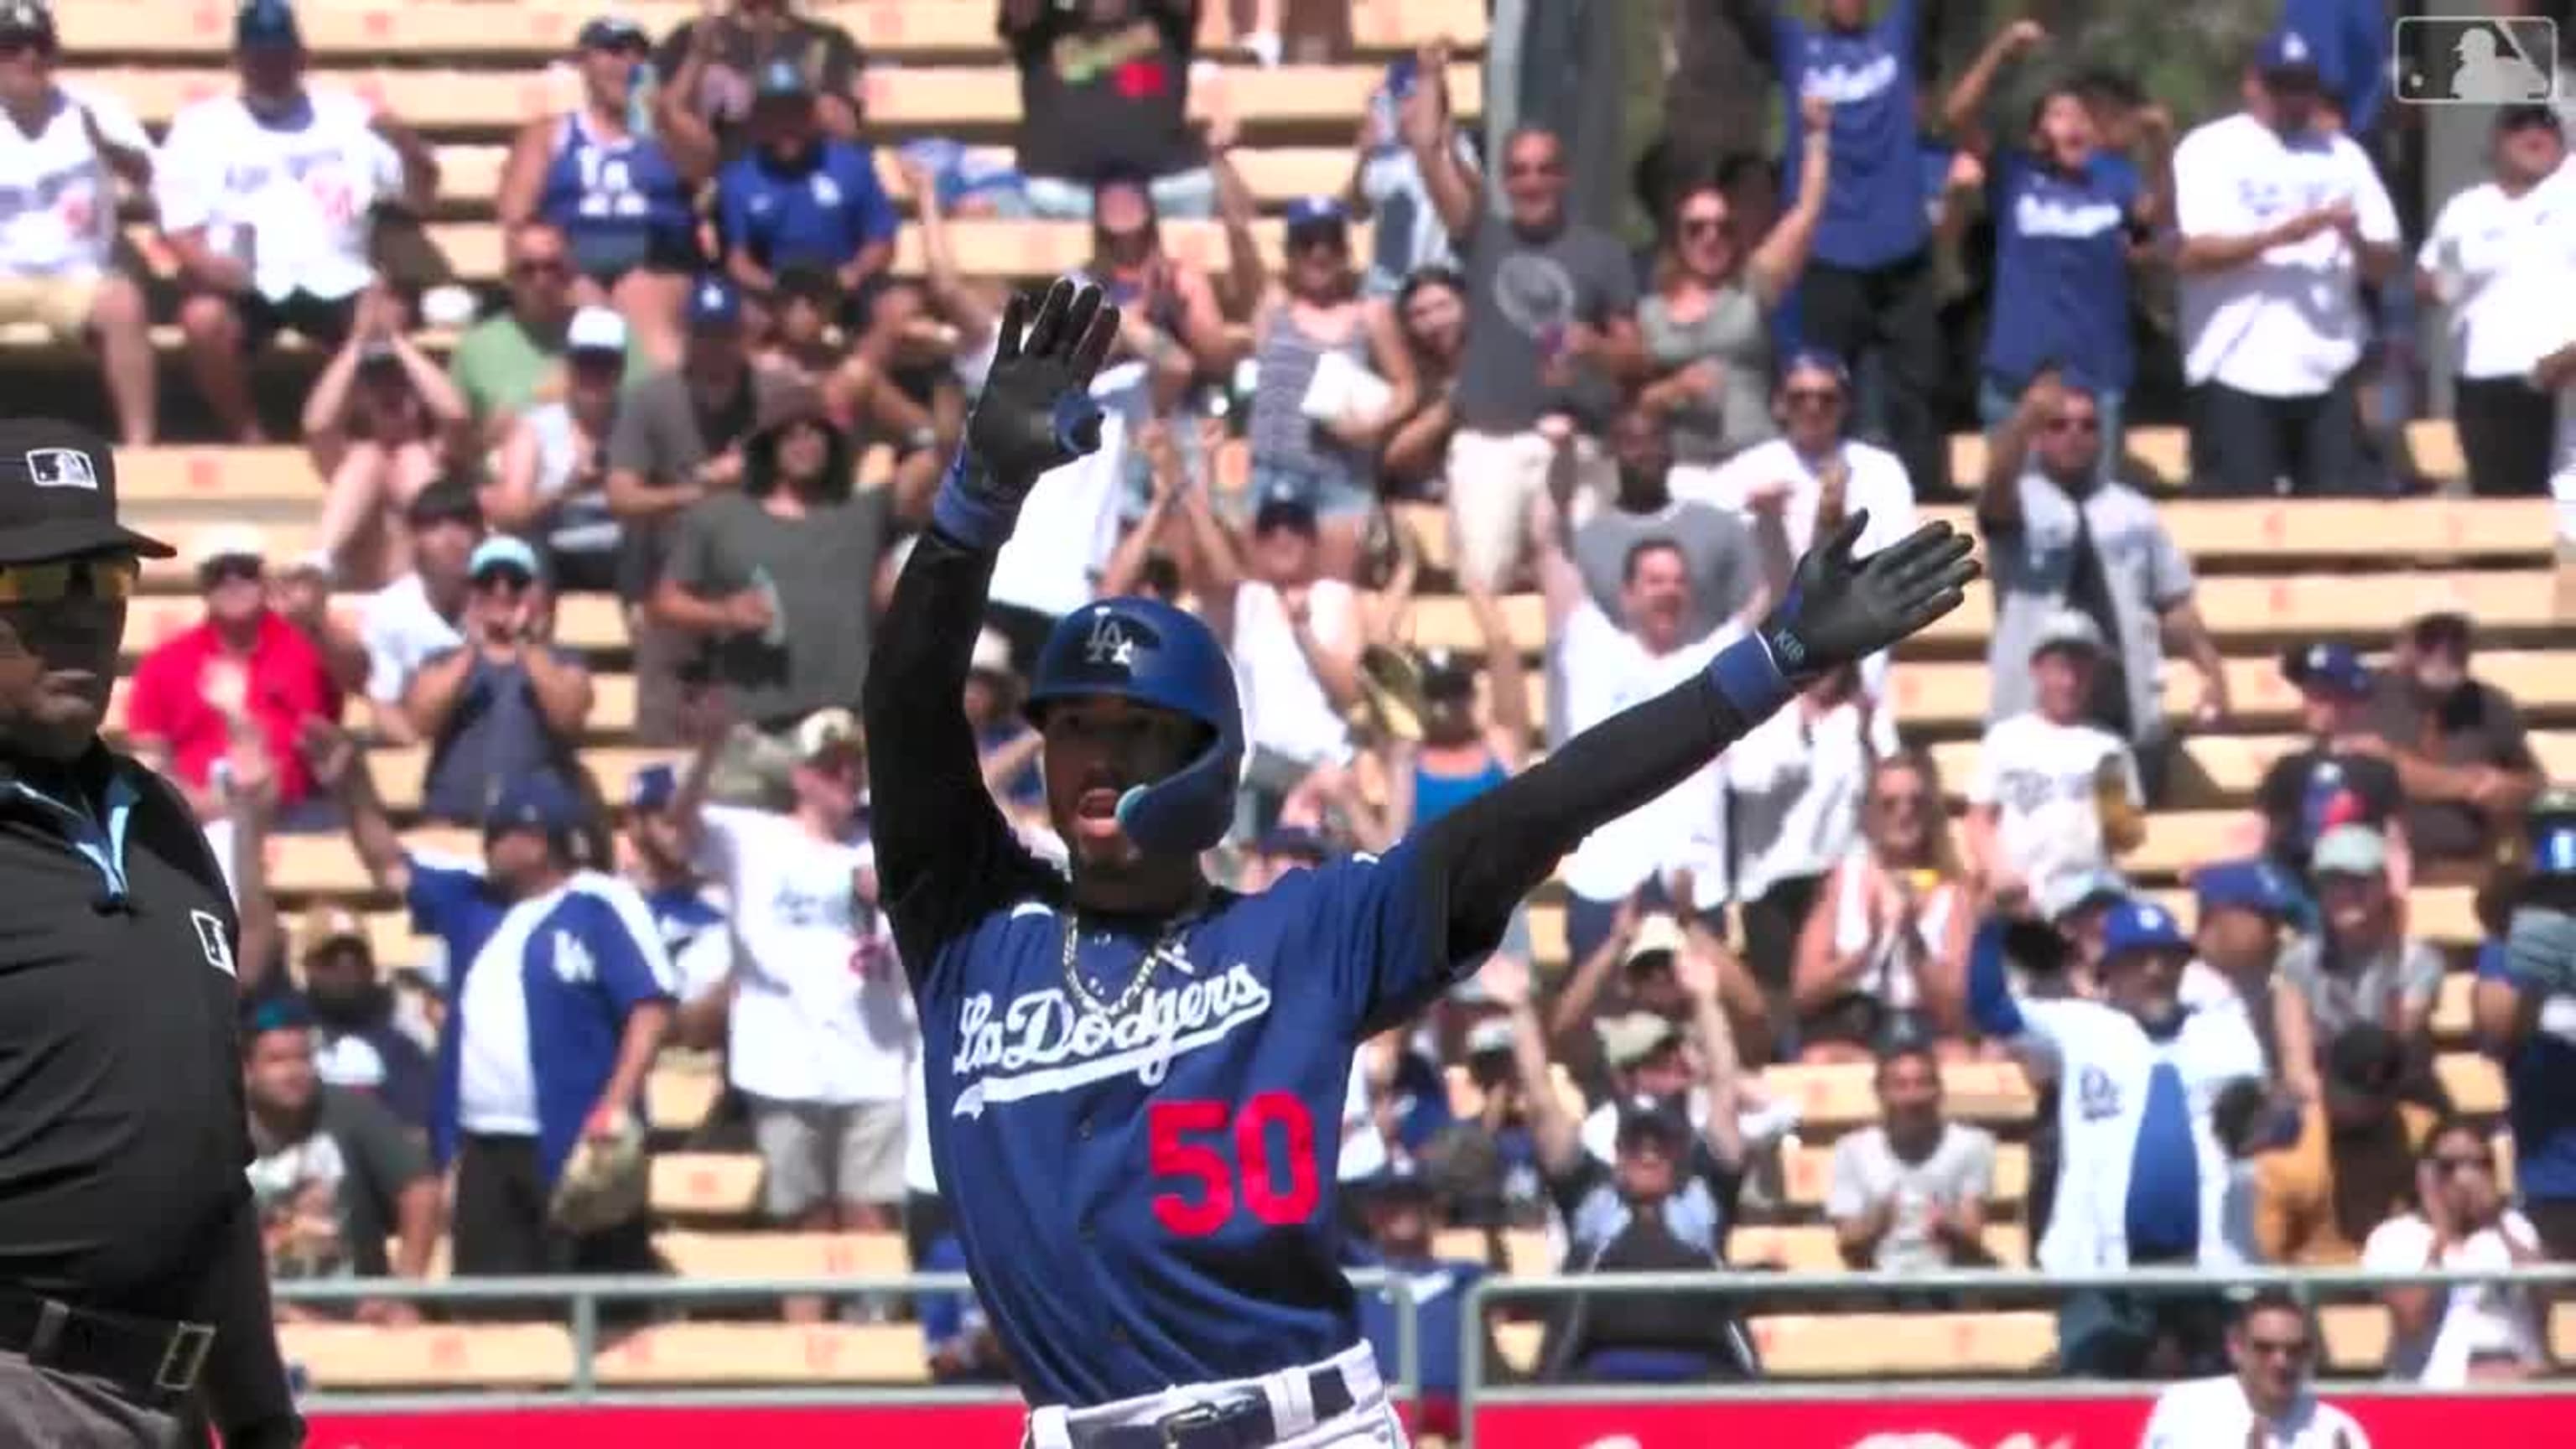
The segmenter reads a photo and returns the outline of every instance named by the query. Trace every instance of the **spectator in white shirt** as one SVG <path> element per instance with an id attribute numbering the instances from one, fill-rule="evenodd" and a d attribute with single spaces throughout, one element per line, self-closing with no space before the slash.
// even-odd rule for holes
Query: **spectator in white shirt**
<path id="1" fill-rule="evenodd" d="M 120 186 L 148 190 L 155 168 L 150 140 L 126 105 L 112 94 L 54 80 L 58 41 L 51 9 L 39 0 L 11 0 L 0 8 L 0 107 L 10 124 L 0 127 L 0 187 L 10 199 L 0 214 L 0 325 L 39 324 L 58 341 L 94 338 L 126 447 L 149 446 L 157 434 L 157 391 L 147 303 L 135 280 L 112 267 Z"/>
<path id="2" fill-rule="evenodd" d="M 1544 491 L 1531 502 L 1529 529 L 1545 605 L 1555 681 L 1563 702 L 1562 738 L 1687 679 L 1750 626 L 1740 615 L 1695 641 L 1688 634 L 1695 604 L 1689 561 L 1678 541 L 1651 535 L 1631 544 L 1620 566 L 1617 620 L 1595 603 L 1572 556 L 1562 508 Z M 1586 960 L 1609 934 L 1620 906 L 1643 890 L 1646 905 L 1670 905 L 1665 883 L 1673 872 L 1696 864 L 1692 835 L 1717 819 L 1717 767 L 1713 762 L 1663 794 L 1589 834 L 1562 866 L 1568 889 L 1566 932 L 1571 959 Z M 1722 906 L 1729 892 L 1723 871 L 1702 865 L 1691 908 Z"/>
<path id="3" fill-rule="evenodd" d="M 2246 82 L 2244 110 L 2193 129 L 2177 147 L 2173 164 L 2180 246 L 2179 328 L 2186 382 L 2192 387 L 2191 471 L 2194 488 L 2221 497 L 2269 496 L 2286 476 L 2295 495 L 2357 493 L 2363 466 L 2354 382 L 2368 333 L 2359 287 L 2388 278 L 2400 263 L 2398 218 L 2366 151 L 2322 120 L 2318 43 L 2287 28 L 2267 39 Z"/>
<path id="4" fill-rule="evenodd" d="M 250 444 L 265 440 L 251 400 L 245 357 L 284 329 L 335 346 L 352 332 L 358 300 L 374 280 L 370 254 L 372 212 L 382 202 L 424 214 L 436 186 L 436 163 L 430 150 L 402 124 L 346 92 L 307 87 L 301 32 L 288 0 L 246 0 L 235 16 L 235 60 L 241 91 L 193 102 L 177 114 L 164 146 L 156 196 L 161 222 L 181 263 L 189 295 L 179 311 L 194 380 L 229 439 Z"/>
<path id="5" fill-rule="evenodd" d="M 1822 1063 L 1871 1062 L 1883 1041 L 1901 1027 L 1938 1040 L 1943 1056 L 1965 1055 L 1964 978 L 1975 908 L 1950 832 L 1938 774 L 1927 756 L 1902 750 L 1872 761 L 1863 795 L 1860 840 L 1830 867 L 1799 935 L 1791 985 L 1803 1061 Z"/>
<path id="6" fill-rule="evenodd" d="M 401 704 L 414 674 L 430 658 L 462 645 L 461 625 L 469 593 L 468 565 L 485 531 L 473 488 L 462 480 L 444 480 L 425 488 L 412 500 L 405 517 L 412 541 L 412 570 L 369 596 L 361 608 L 359 632 L 368 660 L 365 692 L 375 735 L 392 744 L 415 744 L 420 740 Z"/>
<path id="7" fill-rule="evenodd" d="M 2225 1341 L 2234 1372 L 2175 1384 L 2157 1398 L 2139 1449 L 2371 1449 L 2370 1440 L 2350 1414 L 2316 1399 L 2307 1387 L 2318 1339 L 2308 1312 L 2286 1289 L 2265 1288 L 2239 1307 Z"/>
<path id="8" fill-rule="evenodd" d="M 423 490 L 478 455 L 466 398 L 441 367 L 401 331 L 401 304 L 379 291 L 360 297 L 353 328 L 314 383 L 300 418 L 306 451 L 327 483 L 316 539 L 338 582 L 361 588 L 380 587 L 408 571 L 411 543 L 404 521 L 409 503 Z"/>
<path id="9" fill-rule="evenodd" d="M 624 318 L 606 307 L 584 307 L 567 327 L 565 385 L 562 396 L 537 403 L 510 421 L 494 471 L 479 498 L 493 526 L 540 542 L 558 592 L 614 592 L 622 532 L 606 501 L 607 445 L 616 422 L 629 347 L 629 328 Z"/>
<path id="10" fill-rule="evenodd" d="M 892 1231 L 904 1199 L 905 1089 L 918 1038 L 887 923 L 876 898 L 874 856 L 859 815 L 865 757 L 857 723 L 848 710 L 826 708 L 796 728 L 788 813 L 704 803 L 726 733 L 701 720 L 704 738 L 685 775 L 673 813 L 692 834 L 697 866 L 725 889 L 739 946 L 727 1058 L 731 1082 L 750 1099 L 754 1136 L 764 1164 L 764 1214 L 782 1226 L 811 1231 Z M 822 1307 L 811 1301 L 790 1307 L 808 1318 Z"/>
<path id="11" fill-rule="evenodd" d="M 1980 745 L 1976 770 L 1967 790 L 1966 834 L 1972 864 L 1990 894 L 2005 901 L 2036 898 L 2061 876 L 2108 868 L 2117 854 L 2137 844 L 2143 833 L 2143 802 L 2134 760 L 2124 741 L 2083 717 L 2105 639 L 2089 616 L 2070 608 L 2044 621 L 2028 658 L 2034 708 L 1990 725 Z"/>
<path id="12" fill-rule="evenodd" d="M 2453 1121 L 2437 1127 L 2426 1141 L 2417 1177 L 2417 1210 L 2380 1223 L 2363 1245 L 2362 1266 L 2372 1272 L 2491 1271 L 2541 1264 L 2546 1259 L 2531 1221 L 2508 1204 L 2488 1132 L 2467 1122 Z M 2538 1300 L 2526 1289 L 2502 1282 L 2394 1287 L 2381 1293 L 2392 1318 L 2387 1370 L 2390 1379 L 2427 1388 L 2458 1389 L 2474 1381 L 2522 1379 L 2546 1368 L 2548 1357 Z"/>
<path id="13" fill-rule="evenodd" d="M 2541 496 L 2548 488 L 2554 399 L 2532 383 L 2533 366 L 2557 342 L 2571 288 L 2576 288 L 2576 252 L 2564 235 L 2576 225 L 2576 185 L 2547 184 L 2561 172 L 2568 148 L 2556 113 L 2547 105 L 2515 105 L 2497 110 L 2490 150 L 2491 179 L 2469 187 L 2445 202 L 2417 255 L 2416 286 L 2426 301 L 2447 307 L 2454 385 L 2453 412 L 2472 492 L 2482 496 Z"/>
<path id="14" fill-rule="evenodd" d="M 2166 643 L 2187 654 L 2202 684 L 2193 719 L 2204 726 L 2226 716 L 2228 701 L 2221 656 L 2196 608 L 2192 568 L 2143 492 L 2101 475 L 2101 407 L 2085 381 L 2045 371 L 2024 393 L 2020 408 L 1993 435 L 1975 512 L 1996 602 L 1987 660 L 1993 687 L 1988 719 L 1997 722 L 2030 708 L 2028 659 L 2041 622 L 2070 607 L 2091 617 L 2109 644 L 2096 665 L 2087 716 L 2131 744 L 2147 801 L 2158 801 L 2171 742 L 2162 693 Z"/>
<path id="15" fill-rule="evenodd" d="M 1796 945 L 1826 875 L 1860 840 L 1863 798 L 1874 759 L 1896 752 L 1898 741 L 1892 717 L 1862 696 L 1856 669 L 1836 670 L 1807 689 L 1792 706 L 1775 714 L 1722 755 L 1723 828 L 1703 828 L 1694 842 L 1695 854 L 1721 854 L 1733 835 L 1733 891 L 1740 917 L 1744 960 L 1768 997 L 1771 1019 L 1785 1022 Z"/>
<path id="16" fill-rule="evenodd" d="M 1256 509 L 1241 567 L 1227 549 L 1204 561 L 1211 579 L 1201 611 L 1219 636 L 1229 639 L 1242 691 L 1249 753 L 1245 773 L 1249 829 L 1257 833 L 1275 823 L 1278 806 L 1312 771 L 1348 765 L 1353 751 L 1345 713 L 1358 698 L 1358 661 L 1362 646 L 1357 594 L 1349 583 L 1321 574 L 1318 515 L 1300 493 L 1266 496 Z"/>
<path id="17" fill-rule="evenodd" d="M 1991 1264 L 1984 1242 L 1986 1200 L 1993 1194 L 1996 1140 L 1991 1131 L 1945 1118 L 1939 1058 L 1920 1040 L 1891 1046 L 1878 1060 L 1874 1077 L 1881 1121 L 1836 1141 L 1825 1208 L 1845 1263 L 1857 1269 L 1896 1272 Z"/>

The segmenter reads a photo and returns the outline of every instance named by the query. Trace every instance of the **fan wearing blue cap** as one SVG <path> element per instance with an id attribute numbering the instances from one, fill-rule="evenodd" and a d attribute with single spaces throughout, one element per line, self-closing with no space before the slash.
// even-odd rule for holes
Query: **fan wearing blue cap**
<path id="1" fill-rule="evenodd" d="M 358 330 L 360 310 L 374 285 L 373 220 L 380 203 L 427 215 L 439 176 L 435 151 L 387 109 L 339 87 L 306 84 L 307 51 L 290 0 L 243 0 L 233 14 L 234 66 L 240 89 L 190 102 L 175 115 L 155 166 L 154 203 L 181 268 L 184 298 L 178 314 L 192 380 L 226 441 L 262 440 L 244 361 L 285 330 L 332 348 Z"/>
<path id="2" fill-rule="evenodd" d="M 539 773 L 563 778 L 595 700 L 594 684 L 580 656 L 552 641 L 552 606 L 543 564 L 527 541 L 495 534 L 477 544 L 467 564 L 468 588 L 458 647 L 428 657 L 405 688 L 405 719 L 431 749 L 423 784 L 423 809 L 434 819 L 462 823 L 479 819 L 493 790 L 512 778 Z"/>
<path id="3" fill-rule="evenodd" d="M 656 761 L 630 775 L 625 802 L 625 835 L 630 874 L 671 956 L 680 984 L 673 1040 L 695 1049 L 718 1049 L 723 1043 L 734 951 L 724 911 L 712 901 L 694 859 L 690 841 L 673 810 L 679 791 L 679 773 L 672 764 Z"/>
<path id="4" fill-rule="evenodd" d="M 809 269 L 831 275 L 847 300 L 843 323 L 864 331 L 872 296 L 892 258 L 899 217 L 878 179 L 872 148 L 830 133 L 821 122 L 814 82 L 799 62 L 783 56 L 770 59 L 755 73 L 749 149 L 725 166 L 716 179 L 715 213 L 727 270 L 734 280 L 757 294 L 773 292 L 782 273 Z"/>
<path id="5" fill-rule="evenodd" d="M 2181 981 L 2181 999 L 2191 1007 L 2241 1005 L 2261 1041 L 2276 1078 L 2304 1099 L 2315 1100 L 2316 1036 L 2304 996 L 2281 980 L 2276 969 L 2285 942 L 2314 911 L 2295 877 L 2275 861 L 2256 857 L 2208 864 L 2189 874 L 2196 915 L 2194 942 L 2197 954 Z"/>
<path id="6" fill-rule="evenodd" d="M 658 1271 L 647 1214 L 611 1225 L 559 1226 L 548 1206 L 578 1146 L 640 1138 L 646 1077 L 671 1028 L 679 980 L 661 933 L 634 885 L 587 864 L 604 855 L 590 798 L 554 771 L 525 772 L 499 782 L 482 811 L 482 859 L 462 860 L 410 849 L 394 829 L 359 747 L 338 731 L 313 730 L 306 737 L 316 776 L 338 793 L 354 850 L 374 889 L 405 901 L 414 930 L 440 941 L 447 969 L 430 1139 L 435 1161 L 454 1170 L 453 1269 L 459 1276 L 548 1272 L 630 1273 Z"/>
<path id="7" fill-rule="evenodd" d="M 2186 134 L 2172 152 L 2171 171 L 2180 229 L 2178 323 L 2186 381 L 2198 395 L 2192 426 L 2192 489 L 2212 497 L 2271 497 L 2285 474 L 2296 496 L 2328 496 L 2368 491 L 2376 485 L 2361 445 L 2361 423 L 2350 376 L 2373 329 L 2362 291 L 2393 279 L 2401 262 L 2399 217 L 2371 156 L 2339 122 L 2325 96 L 2325 71 L 2340 38 L 2285 24 L 2263 40 L 2244 75 L 2242 110 L 2206 122 Z M 2298 269 L 2298 285 L 2283 282 L 2283 267 Z"/>
<path id="8" fill-rule="evenodd" d="M 2181 982 L 2194 948 L 2171 911 L 2134 897 L 2112 905 L 2102 924 L 2100 999 L 2039 1000 L 2016 992 L 2007 979 L 1999 932 L 1982 932 L 1969 962 L 1970 1017 L 1981 1031 L 2020 1052 L 2047 1059 L 2060 1085 L 2059 1162 L 2052 1212 L 2035 1254 L 2039 1267 L 2051 1273 L 2113 1273 L 2132 1266 L 2192 1265 L 2221 1270 L 2250 1260 L 2248 1184 L 2228 1163 L 2236 1145 L 2223 1139 L 2215 1109 L 2220 1101 L 2259 1100 L 2266 1071 L 2262 1048 L 2244 1012 L 2231 1006 L 2192 1008 L 2182 1000 Z M 2221 1346 L 2210 1303 L 2195 1298 L 2153 1299 L 2087 1292 L 2068 1298 L 2060 1319 L 2060 1356 L 2067 1372 L 2099 1377 L 2135 1377 L 2160 1339 L 2174 1339 L 2194 1372 L 2214 1372 Z"/>
<path id="9" fill-rule="evenodd" d="M 2343 825 L 2361 825 L 2386 833 L 2396 889 L 2405 890 L 2411 879 L 2411 862 L 2404 831 L 2404 790 L 2398 772 L 2369 718 L 2375 676 L 2349 643 L 2323 641 L 2288 650 L 2280 665 L 2283 678 L 2300 691 L 2305 745 L 2274 759 L 2258 784 L 2255 799 L 2266 825 L 2266 855 L 2303 878 L 2310 868 L 2310 856 L 2325 833 Z"/>
<path id="10" fill-rule="evenodd" d="M 862 112 L 862 85 L 869 58 L 846 28 L 794 0 L 731 0 L 682 22 L 663 41 L 653 59 L 662 91 L 704 130 L 702 145 L 712 141 L 722 162 L 730 162 L 746 149 L 759 75 L 773 62 L 783 60 L 795 65 L 812 89 L 818 120 L 831 135 L 856 139 Z"/>
<path id="11" fill-rule="evenodd" d="M 1331 574 L 1347 576 L 1363 524 L 1376 505 L 1374 457 L 1397 420 L 1384 379 L 1408 366 L 1392 315 L 1381 302 L 1362 298 L 1350 245 L 1347 211 L 1338 197 L 1302 196 L 1289 203 L 1285 218 L 1285 267 L 1266 281 L 1254 321 L 1259 381 L 1248 417 L 1255 493 L 1294 491 L 1309 500 L 1321 523 Z"/>
<path id="12" fill-rule="evenodd" d="M 1344 1278 L 1333 1186 L 1357 1045 L 1424 1008 L 1493 955 L 1515 908 L 1569 850 L 1606 821 L 1684 782 L 1814 676 L 1890 645 L 1957 607 L 1974 572 L 1968 540 L 1942 523 L 1856 562 L 1857 523 L 1807 557 L 1780 613 L 1650 699 L 1562 742 L 1550 758 L 1386 849 L 1290 870 L 1257 895 L 1215 888 L 1203 857 L 1233 826 L 1247 745 L 1236 667 L 1207 623 L 1167 603 L 1133 596 L 1099 598 L 1063 616 L 1037 651 L 1025 702 L 1043 742 L 1048 814 L 1071 859 L 1061 873 L 1027 851 L 993 801 L 961 699 L 999 551 L 1024 531 L 1020 511 L 1040 477 L 1099 446 L 1091 385 L 1122 320 L 1100 290 L 1066 281 L 1007 304 L 989 377 L 883 619 L 865 690 L 878 870 L 920 1022 L 930 1152 L 967 1258 L 1029 1404 L 1033 1442 L 1063 1444 L 1100 1423 L 1142 1424 L 1185 1409 L 1210 1444 L 1367 1444 L 1399 1432 Z"/>

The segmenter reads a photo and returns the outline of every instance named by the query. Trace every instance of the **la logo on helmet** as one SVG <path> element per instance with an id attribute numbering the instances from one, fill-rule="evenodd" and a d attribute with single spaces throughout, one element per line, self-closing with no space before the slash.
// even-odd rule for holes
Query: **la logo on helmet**
<path id="1" fill-rule="evenodd" d="M 1124 669 L 1133 669 L 1135 641 L 1123 623 L 1115 616 L 1104 610 L 1096 616 L 1085 641 L 1085 659 L 1092 665 L 1109 665 Z"/>

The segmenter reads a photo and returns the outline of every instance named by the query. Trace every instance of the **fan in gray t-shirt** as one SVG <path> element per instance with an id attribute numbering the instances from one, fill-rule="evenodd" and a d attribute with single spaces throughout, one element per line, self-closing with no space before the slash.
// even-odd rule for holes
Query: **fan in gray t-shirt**
<path id="1" fill-rule="evenodd" d="M 1789 560 L 1784 536 L 1768 558 L 1777 577 L 1765 578 L 1765 557 L 1751 528 L 1736 514 L 1693 501 L 1674 501 L 1666 484 L 1672 455 L 1665 427 L 1643 409 L 1630 408 L 1613 422 L 1607 439 L 1619 472 L 1616 498 L 1573 531 L 1571 554 L 1593 603 L 1612 618 L 1622 617 L 1621 595 L 1633 550 L 1650 541 L 1670 543 L 1683 554 L 1691 584 L 1691 614 L 1684 630 L 1686 641 L 1697 642 L 1746 607 L 1767 581 L 1774 597 L 1785 588 Z"/>
<path id="2" fill-rule="evenodd" d="M 1996 1143 L 1990 1131 L 1943 1119 L 1938 1061 L 1927 1050 L 1901 1049 L 1881 1059 L 1876 1077 L 1883 1123 L 1844 1136 L 1835 1146 L 1825 1209 L 1846 1262 L 1890 1272 L 1927 1271 L 1984 1261 L 1985 1204 L 1993 1193 Z"/>

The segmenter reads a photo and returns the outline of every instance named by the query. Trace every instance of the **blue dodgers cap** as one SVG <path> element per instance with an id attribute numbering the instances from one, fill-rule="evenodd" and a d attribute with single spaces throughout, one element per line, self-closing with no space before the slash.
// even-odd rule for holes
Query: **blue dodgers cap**
<path id="1" fill-rule="evenodd" d="M 1297 197 L 1288 204 L 1284 215 L 1285 229 L 1291 232 L 1310 229 L 1346 227 L 1349 213 L 1340 200 L 1331 196 L 1318 194 Z"/>
<path id="2" fill-rule="evenodd" d="M 631 19 L 616 15 L 602 15 L 585 22 L 577 34 L 576 47 L 584 51 L 603 51 L 642 48 L 649 48 L 650 40 L 643 28 Z"/>
<path id="3" fill-rule="evenodd" d="M 2122 901 L 2113 907 L 2105 919 L 2103 933 L 2103 956 L 2106 961 L 2133 953 L 2164 951 L 2188 952 L 2193 948 L 2173 914 L 2154 902 L 2130 898 Z"/>
<path id="4" fill-rule="evenodd" d="M 1839 354 L 1820 348 L 1806 347 L 1793 352 L 1778 374 L 1782 380 L 1798 371 L 1812 371 L 1824 373 L 1833 379 L 1838 386 L 1848 391 L 1851 379 L 1848 364 Z"/>
<path id="5" fill-rule="evenodd" d="M 234 30 L 235 45 L 242 48 L 301 48 L 300 28 L 292 5 L 286 0 L 245 0 L 236 11 Z"/>
<path id="6" fill-rule="evenodd" d="M 739 291 L 731 281 L 720 275 L 711 273 L 702 276 L 692 288 L 687 305 L 687 321 L 691 330 L 699 332 L 725 332 L 738 330 L 742 324 L 742 303 Z"/>
<path id="7" fill-rule="evenodd" d="M 571 831 L 582 823 L 586 814 L 581 801 L 558 774 L 548 769 L 510 776 L 495 795 L 485 813 L 483 828 L 487 836 L 522 830 L 536 830 L 552 835 Z"/>
<path id="8" fill-rule="evenodd" d="M 2289 652 L 2283 659 L 2280 670 L 2285 680 L 2302 689 L 2312 688 L 2341 697 L 2352 698 L 2368 694 L 2374 676 L 2351 645 L 2336 641 L 2322 641 Z"/>
<path id="9" fill-rule="evenodd" d="M 803 99 L 813 95 L 813 88 L 802 66 L 787 58 L 775 58 L 761 67 L 755 78 L 754 93 L 756 99 Z"/>
<path id="10" fill-rule="evenodd" d="M 468 579 L 478 579 L 490 569 L 515 569 L 534 579 L 543 579 L 543 566 L 533 548 L 525 541 L 510 535 L 493 535 L 482 540 L 469 556 Z"/>
<path id="11" fill-rule="evenodd" d="M 2321 62 L 2317 48 L 2298 31 L 2286 26 L 2271 33 L 2257 51 L 2256 68 L 2267 75 L 2306 75 L 2312 78 L 2320 72 Z"/>
<path id="12" fill-rule="evenodd" d="M 2296 911 L 2298 896 L 2286 872 L 2265 859 L 2254 858 L 2213 864 L 2192 875 L 2197 907 L 2204 917 L 2214 910 L 2243 909 L 2282 919 Z"/>
<path id="13" fill-rule="evenodd" d="M 1622 1149 L 1640 1138 L 1650 1136 L 1657 1138 L 1670 1150 L 1678 1150 L 1687 1145 L 1692 1134 L 1692 1128 L 1686 1111 L 1680 1103 L 1665 1097 L 1638 1095 L 1623 1101 L 1617 1111 L 1615 1143 Z"/>
<path id="14" fill-rule="evenodd" d="M 677 771 L 669 763 L 653 763 L 640 768 L 630 777 L 627 795 L 627 804 L 631 810 L 640 813 L 658 813 L 667 808 L 676 796 L 678 781 Z"/>

